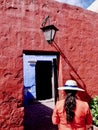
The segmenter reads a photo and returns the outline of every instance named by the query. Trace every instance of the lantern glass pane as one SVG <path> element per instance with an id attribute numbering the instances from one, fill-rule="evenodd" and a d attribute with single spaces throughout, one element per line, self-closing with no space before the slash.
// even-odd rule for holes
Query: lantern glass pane
<path id="1" fill-rule="evenodd" d="M 51 30 L 52 36 L 52 41 L 54 39 L 55 31 L 54 29 Z"/>
<path id="2" fill-rule="evenodd" d="M 45 39 L 48 41 L 52 41 L 54 37 L 55 31 L 56 30 L 51 29 L 53 30 L 48 29 L 50 30 L 45 30 L 44 33 Z"/>

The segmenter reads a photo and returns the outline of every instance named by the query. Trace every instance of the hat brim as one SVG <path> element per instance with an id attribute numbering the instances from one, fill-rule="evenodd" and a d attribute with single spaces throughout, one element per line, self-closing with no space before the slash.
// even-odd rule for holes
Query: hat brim
<path id="1" fill-rule="evenodd" d="M 72 90 L 81 91 L 85 91 L 85 90 L 77 87 L 75 88 L 76 87 L 71 88 L 73 87 L 66 87 L 62 86 L 64 87 L 58 87 L 58 90 Z"/>

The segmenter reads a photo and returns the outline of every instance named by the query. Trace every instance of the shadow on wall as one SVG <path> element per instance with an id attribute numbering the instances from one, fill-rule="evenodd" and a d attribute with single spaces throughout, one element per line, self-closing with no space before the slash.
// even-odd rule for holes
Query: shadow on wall
<path id="1" fill-rule="evenodd" d="M 77 81 L 79 87 L 85 90 L 84 92 L 78 92 L 78 95 L 80 97 L 81 100 L 87 101 L 89 104 L 91 100 L 91 96 L 88 93 L 86 89 L 87 88 L 86 84 L 83 81 L 82 79 L 78 81 L 81 81 L 81 84 L 75 79 L 75 77 L 73 77 L 72 75 L 70 75 L 72 79 Z M 81 85 L 82 84 L 82 85 Z"/>
<path id="2" fill-rule="evenodd" d="M 57 130 L 57 126 L 53 125 L 52 122 L 51 118 L 53 110 L 52 108 L 46 106 L 39 102 L 35 100 L 33 100 L 29 102 L 29 104 L 24 107 L 24 130 Z"/>
<path id="3" fill-rule="evenodd" d="M 56 42 L 54 41 L 54 44 L 51 44 L 51 46 L 54 46 L 55 49 L 60 52 L 60 54 L 62 57 L 68 65 L 70 69 L 70 77 L 71 77 L 71 79 L 76 80 L 79 86 L 80 87 L 83 88 L 86 91 L 82 93 L 81 92 L 78 93 L 79 96 L 83 100 L 88 102 L 90 102 L 91 99 L 91 96 L 88 93 L 86 89 L 87 87 L 82 79 L 79 74 L 77 73 L 77 71 L 74 69 L 73 65 L 70 62 L 64 53 L 63 53 L 63 51 L 60 49 L 60 47 L 56 44 Z M 79 80 L 77 81 L 77 79 Z M 80 81 L 78 82 L 78 81 Z M 81 83 L 81 84 L 80 84 Z"/>

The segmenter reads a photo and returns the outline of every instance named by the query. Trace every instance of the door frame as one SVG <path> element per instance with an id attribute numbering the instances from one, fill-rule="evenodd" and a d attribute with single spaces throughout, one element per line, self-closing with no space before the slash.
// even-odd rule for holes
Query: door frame
<path id="1" fill-rule="evenodd" d="M 42 56 L 47 56 L 45 55 L 50 56 L 56 56 L 57 61 L 54 61 L 53 59 L 53 64 L 54 68 L 53 73 L 52 86 L 52 92 L 54 93 L 54 97 L 55 103 L 58 97 L 58 89 L 57 91 L 58 85 L 58 67 L 59 57 L 59 53 L 57 52 L 53 52 L 41 51 L 37 51 L 33 50 L 35 51 L 29 51 L 25 50 L 24 49 L 23 54 L 28 55 L 37 55 L 35 56 L 39 55 L 37 56 L 41 55 Z"/>

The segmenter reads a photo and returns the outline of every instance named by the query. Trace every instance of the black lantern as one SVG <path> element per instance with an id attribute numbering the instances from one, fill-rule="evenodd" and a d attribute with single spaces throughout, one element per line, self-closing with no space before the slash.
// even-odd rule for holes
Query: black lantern
<path id="1" fill-rule="evenodd" d="M 45 38 L 48 43 L 52 43 L 52 42 L 54 39 L 56 32 L 57 31 L 59 30 L 53 25 L 47 25 L 49 26 L 43 26 L 41 29 L 43 31 Z M 47 20 L 49 18 L 49 16 L 45 18 L 48 18 L 46 19 L 44 20 Z M 46 24 L 46 21 L 45 21 L 44 21 L 44 25 Z"/>

